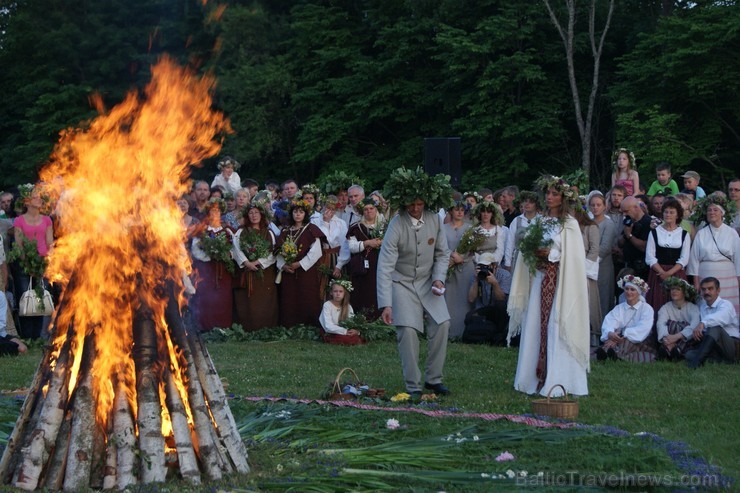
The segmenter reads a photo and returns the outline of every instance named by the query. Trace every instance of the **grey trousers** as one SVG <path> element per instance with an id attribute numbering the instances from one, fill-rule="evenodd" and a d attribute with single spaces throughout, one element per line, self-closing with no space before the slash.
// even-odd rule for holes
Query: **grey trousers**
<path id="1" fill-rule="evenodd" d="M 404 379 L 407 392 L 418 392 L 422 390 L 421 373 L 419 367 L 419 345 L 418 332 L 413 328 L 405 326 L 396 326 L 398 349 L 402 365 Z M 428 345 L 428 352 L 426 360 L 425 383 L 434 384 L 442 383 L 443 369 L 445 362 L 450 320 L 437 324 L 428 316 L 426 330 Z"/>

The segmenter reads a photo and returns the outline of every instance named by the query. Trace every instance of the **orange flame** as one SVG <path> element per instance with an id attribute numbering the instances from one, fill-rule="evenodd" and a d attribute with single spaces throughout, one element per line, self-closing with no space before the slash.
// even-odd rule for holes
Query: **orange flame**
<path id="1" fill-rule="evenodd" d="M 152 79 L 142 95 L 132 91 L 122 103 L 96 118 L 84 129 L 69 129 L 63 132 L 49 163 L 41 172 L 44 191 L 57 200 L 56 211 L 60 236 L 50 257 L 47 275 L 65 288 L 60 315 L 56 321 L 55 344 L 57 351 L 68 331 L 75 330 L 70 395 L 76 383 L 85 336 L 93 334 L 96 351 L 92 371 L 99 423 L 105 427 L 112 408 L 115 387 L 123 384 L 135 411 L 135 370 L 132 356 L 134 311 L 143 303 L 150 307 L 156 324 L 160 358 L 166 354 L 178 385 L 182 385 L 180 358 L 169 339 L 163 318 L 168 296 L 162 293 L 165 282 L 173 285 L 178 296 L 182 293 L 182 273 L 191 271 L 184 245 L 182 215 L 175 202 L 189 187 L 190 165 L 217 154 L 221 147 L 219 135 L 231 131 L 228 120 L 212 108 L 211 92 L 215 82 L 209 75 L 201 78 L 164 57 L 152 70 Z M 102 111 L 103 103 L 97 98 L 94 105 Z"/>

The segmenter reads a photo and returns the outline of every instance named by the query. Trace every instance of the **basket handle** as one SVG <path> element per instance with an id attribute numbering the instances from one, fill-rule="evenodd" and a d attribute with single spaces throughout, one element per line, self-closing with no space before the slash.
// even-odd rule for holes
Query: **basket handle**
<path id="1" fill-rule="evenodd" d="M 558 387 L 560 387 L 563 391 L 565 399 L 566 397 L 567 399 L 568 395 L 567 391 L 562 384 L 556 384 L 552 386 L 548 392 L 547 397 L 547 401 L 549 402 L 551 398 L 551 394 L 554 389 Z"/>
<path id="2" fill-rule="evenodd" d="M 346 368 L 341 369 L 337 375 L 334 381 L 333 390 L 335 392 L 341 392 L 340 381 L 343 374 L 347 371 L 351 372 L 354 377 L 356 382 L 360 381 L 356 373 L 353 369 L 349 367 L 344 367 Z"/>

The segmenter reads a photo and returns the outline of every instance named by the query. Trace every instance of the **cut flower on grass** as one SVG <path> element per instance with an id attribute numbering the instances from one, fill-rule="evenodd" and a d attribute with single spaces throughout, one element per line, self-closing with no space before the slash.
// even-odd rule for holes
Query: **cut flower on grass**
<path id="1" fill-rule="evenodd" d="M 514 455 L 507 451 L 505 451 L 496 457 L 495 460 L 497 462 L 513 461 L 515 459 Z"/>
<path id="2" fill-rule="evenodd" d="M 386 428 L 393 430 L 397 429 L 401 426 L 398 420 L 391 418 L 386 421 Z"/>

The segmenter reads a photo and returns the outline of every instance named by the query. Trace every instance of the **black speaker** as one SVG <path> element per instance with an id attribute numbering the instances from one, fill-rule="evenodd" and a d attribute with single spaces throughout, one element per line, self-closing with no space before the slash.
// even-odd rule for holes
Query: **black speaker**
<path id="1" fill-rule="evenodd" d="M 461 182 L 461 161 L 460 138 L 456 137 L 438 138 L 424 138 L 424 171 L 432 176 L 441 173 L 451 176 L 451 183 L 453 187 L 459 187 Z"/>

